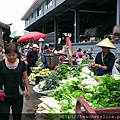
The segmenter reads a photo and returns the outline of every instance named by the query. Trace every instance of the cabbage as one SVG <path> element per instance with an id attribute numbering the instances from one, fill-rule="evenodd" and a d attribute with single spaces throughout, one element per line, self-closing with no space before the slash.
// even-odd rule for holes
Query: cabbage
<path id="1" fill-rule="evenodd" d="M 93 101 L 92 100 L 93 95 L 90 93 L 86 93 L 84 96 L 85 99 L 89 102 Z"/>
<path id="2" fill-rule="evenodd" d="M 62 100 L 58 103 L 62 106 L 62 109 L 68 109 L 69 108 L 69 104 L 68 100 L 64 100 L 66 99 Z"/>
<path id="3" fill-rule="evenodd" d="M 84 91 L 90 93 L 92 93 L 94 90 L 94 86 L 92 85 L 88 85 L 84 87 Z"/>

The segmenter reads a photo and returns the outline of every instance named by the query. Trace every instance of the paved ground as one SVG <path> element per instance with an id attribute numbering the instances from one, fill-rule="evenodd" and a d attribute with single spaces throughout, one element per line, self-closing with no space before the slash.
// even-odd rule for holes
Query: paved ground
<path id="1" fill-rule="evenodd" d="M 25 98 L 24 100 L 23 109 L 23 117 L 22 115 L 23 120 L 34 120 L 35 118 L 35 113 L 37 108 L 37 104 L 38 105 L 40 101 L 37 99 L 40 97 L 39 94 L 34 92 L 32 88 L 34 87 L 31 85 L 30 84 L 31 92 L 31 98 L 28 102 Z"/>

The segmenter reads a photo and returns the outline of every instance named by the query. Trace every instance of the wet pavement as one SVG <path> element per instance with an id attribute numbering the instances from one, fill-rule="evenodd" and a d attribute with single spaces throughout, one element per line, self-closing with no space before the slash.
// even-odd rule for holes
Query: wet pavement
<path id="1" fill-rule="evenodd" d="M 31 94 L 31 98 L 28 102 L 24 97 L 23 109 L 22 114 L 22 120 L 35 120 L 35 114 L 37 107 L 38 109 L 38 105 L 40 102 L 41 101 L 37 99 L 40 97 L 38 93 L 34 92 L 32 88 L 34 87 L 31 85 L 30 84 Z"/>

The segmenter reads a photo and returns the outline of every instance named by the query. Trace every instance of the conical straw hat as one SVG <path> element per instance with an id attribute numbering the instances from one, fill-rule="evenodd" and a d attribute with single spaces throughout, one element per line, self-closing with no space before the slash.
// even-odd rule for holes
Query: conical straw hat
<path id="1" fill-rule="evenodd" d="M 96 45 L 100 47 L 106 47 L 114 49 L 116 48 L 111 41 L 107 38 L 105 39 L 104 39 L 100 42 L 97 44 Z"/>

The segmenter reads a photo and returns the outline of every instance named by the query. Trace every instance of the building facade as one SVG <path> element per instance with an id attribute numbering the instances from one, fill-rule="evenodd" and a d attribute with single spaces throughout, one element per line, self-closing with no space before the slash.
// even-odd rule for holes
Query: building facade
<path id="1" fill-rule="evenodd" d="M 23 17 L 20 19 L 25 21 L 25 29 L 31 31 L 39 31 L 47 34 L 52 32 L 53 33 L 54 32 L 53 36 L 50 41 L 48 38 L 44 41 L 48 43 L 51 42 L 58 48 L 59 37 L 61 33 L 70 33 L 71 37 L 71 40 L 73 44 L 73 50 L 75 53 L 77 48 L 80 47 L 84 50 L 86 50 L 92 47 L 93 49 L 93 47 L 97 49 L 95 45 L 94 45 L 97 41 L 96 39 L 94 43 L 90 41 L 91 36 L 97 38 L 95 39 L 103 38 L 105 34 L 106 35 L 111 35 L 112 31 L 114 25 L 120 25 L 120 0 L 70 0 L 35 0 L 34 2 L 28 10 L 23 16 Z M 85 39 L 89 42 L 87 42 L 83 43 Z M 99 49 L 94 51 L 97 53 Z M 115 42 L 117 41 L 112 41 Z"/>

